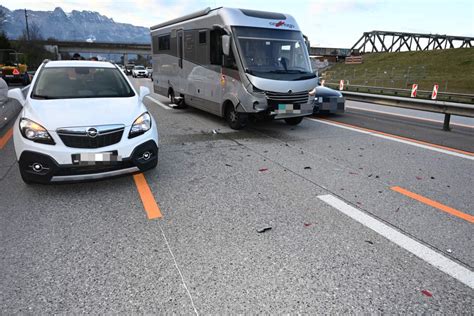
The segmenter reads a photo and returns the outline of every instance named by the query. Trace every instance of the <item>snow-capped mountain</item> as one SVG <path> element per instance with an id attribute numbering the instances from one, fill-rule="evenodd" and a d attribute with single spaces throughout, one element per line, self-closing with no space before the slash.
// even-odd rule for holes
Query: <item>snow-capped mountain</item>
<path id="1" fill-rule="evenodd" d="M 69 13 L 65 13 L 59 6 L 53 11 L 37 11 L 27 10 L 28 16 L 28 22 L 30 26 L 34 24 L 38 26 L 39 32 L 43 39 L 54 38 L 58 40 L 73 41 L 88 41 L 126 43 L 150 43 L 150 38 L 149 29 L 124 23 L 117 23 L 112 19 L 98 13 L 90 11 L 73 11 Z M 16 39 L 22 35 L 25 29 L 25 17 L 24 10 L 16 10 L 12 11 L 0 5 L 0 10 L 4 11 L 5 15 L 5 20 L 3 24 L 3 28 L 9 39 Z"/>

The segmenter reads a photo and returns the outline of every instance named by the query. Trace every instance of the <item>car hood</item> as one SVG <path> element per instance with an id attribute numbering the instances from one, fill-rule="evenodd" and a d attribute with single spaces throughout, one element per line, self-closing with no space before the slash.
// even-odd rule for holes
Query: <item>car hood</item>
<path id="1" fill-rule="evenodd" d="M 316 96 L 319 97 L 330 97 L 332 96 L 341 97 L 342 95 L 339 91 L 325 87 L 321 86 L 318 86 L 316 89 Z"/>
<path id="2" fill-rule="evenodd" d="M 50 131 L 65 127 L 74 127 L 91 126 L 115 124 L 122 124 L 129 127 L 139 115 L 146 111 L 146 107 L 140 102 L 137 96 L 128 98 L 96 98 L 45 100 L 38 100 L 30 99 L 23 111 L 22 116 L 38 123 Z"/>

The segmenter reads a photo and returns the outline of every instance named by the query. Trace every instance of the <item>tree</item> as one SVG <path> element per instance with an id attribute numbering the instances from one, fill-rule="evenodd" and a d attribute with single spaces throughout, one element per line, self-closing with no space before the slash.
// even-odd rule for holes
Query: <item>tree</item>
<path id="1" fill-rule="evenodd" d="M 17 51 L 23 53 L 20 61 L 27 64 L 30 69 L 35 69 L 41 64 L 44 59 L 52 59 L 56 56 L 46 50 L 42 44 L 38 42 L 43 40 L 42 34 L 38 25 L 34 23 L 29 24 L 29 30 L 30 40 L 28 40 L 27 34 L 25 29 L 22 36 L 18 40 L 15 46 Z"/>

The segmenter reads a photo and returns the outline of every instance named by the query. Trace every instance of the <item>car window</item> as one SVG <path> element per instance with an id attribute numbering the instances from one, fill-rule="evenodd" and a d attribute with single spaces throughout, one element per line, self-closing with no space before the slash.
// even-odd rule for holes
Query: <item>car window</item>
<path id="1" fill-rule="evenodd" d="M 37 99 L 55 99 L 78 98 L 94 98 L 117 97 L 131 97 L 135 95 L 132 89 L 119 70 L 115 68 L 76 67 L 75 67 L 56 67 L 52 68 L 44 68 L 40 73 L 32 93 L 31 97 Z"/>
<path id="2" fill-rule="evenodd" d="M 137 66 L 135 67 L 134 68 L 134 69 L 138 70 L 142 70 L 146 69 L 142 66 Z"/>

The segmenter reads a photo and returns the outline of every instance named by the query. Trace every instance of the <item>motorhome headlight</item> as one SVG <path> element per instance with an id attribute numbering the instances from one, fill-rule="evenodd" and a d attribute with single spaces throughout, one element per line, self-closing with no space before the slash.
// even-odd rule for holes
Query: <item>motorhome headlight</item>
<path id="1" fill-rule="evenodd" d="M 316 87 L 314 88 L 313 89 L 309 91 L 309 95 L 311 96 L 315 96 L 316 92 Z"/>
<path id="2" fill-rule="evenodd" d="M 133 138 L 142 134 L 143 134 L 151 128 L 151 117 L 149 113 L 145 112 L 136 119 L 132 125 L 129 135 L 129 138 Z"/>
<path id="3" fill-rule="evenodd" d="M 51 136 L 45 128 L 39 124 L 26 118 L 22 118 L 19 123 L 20 131 L 23 137 L 29 140 L 39 143 L 54 145 L 55 143 Z"/>

